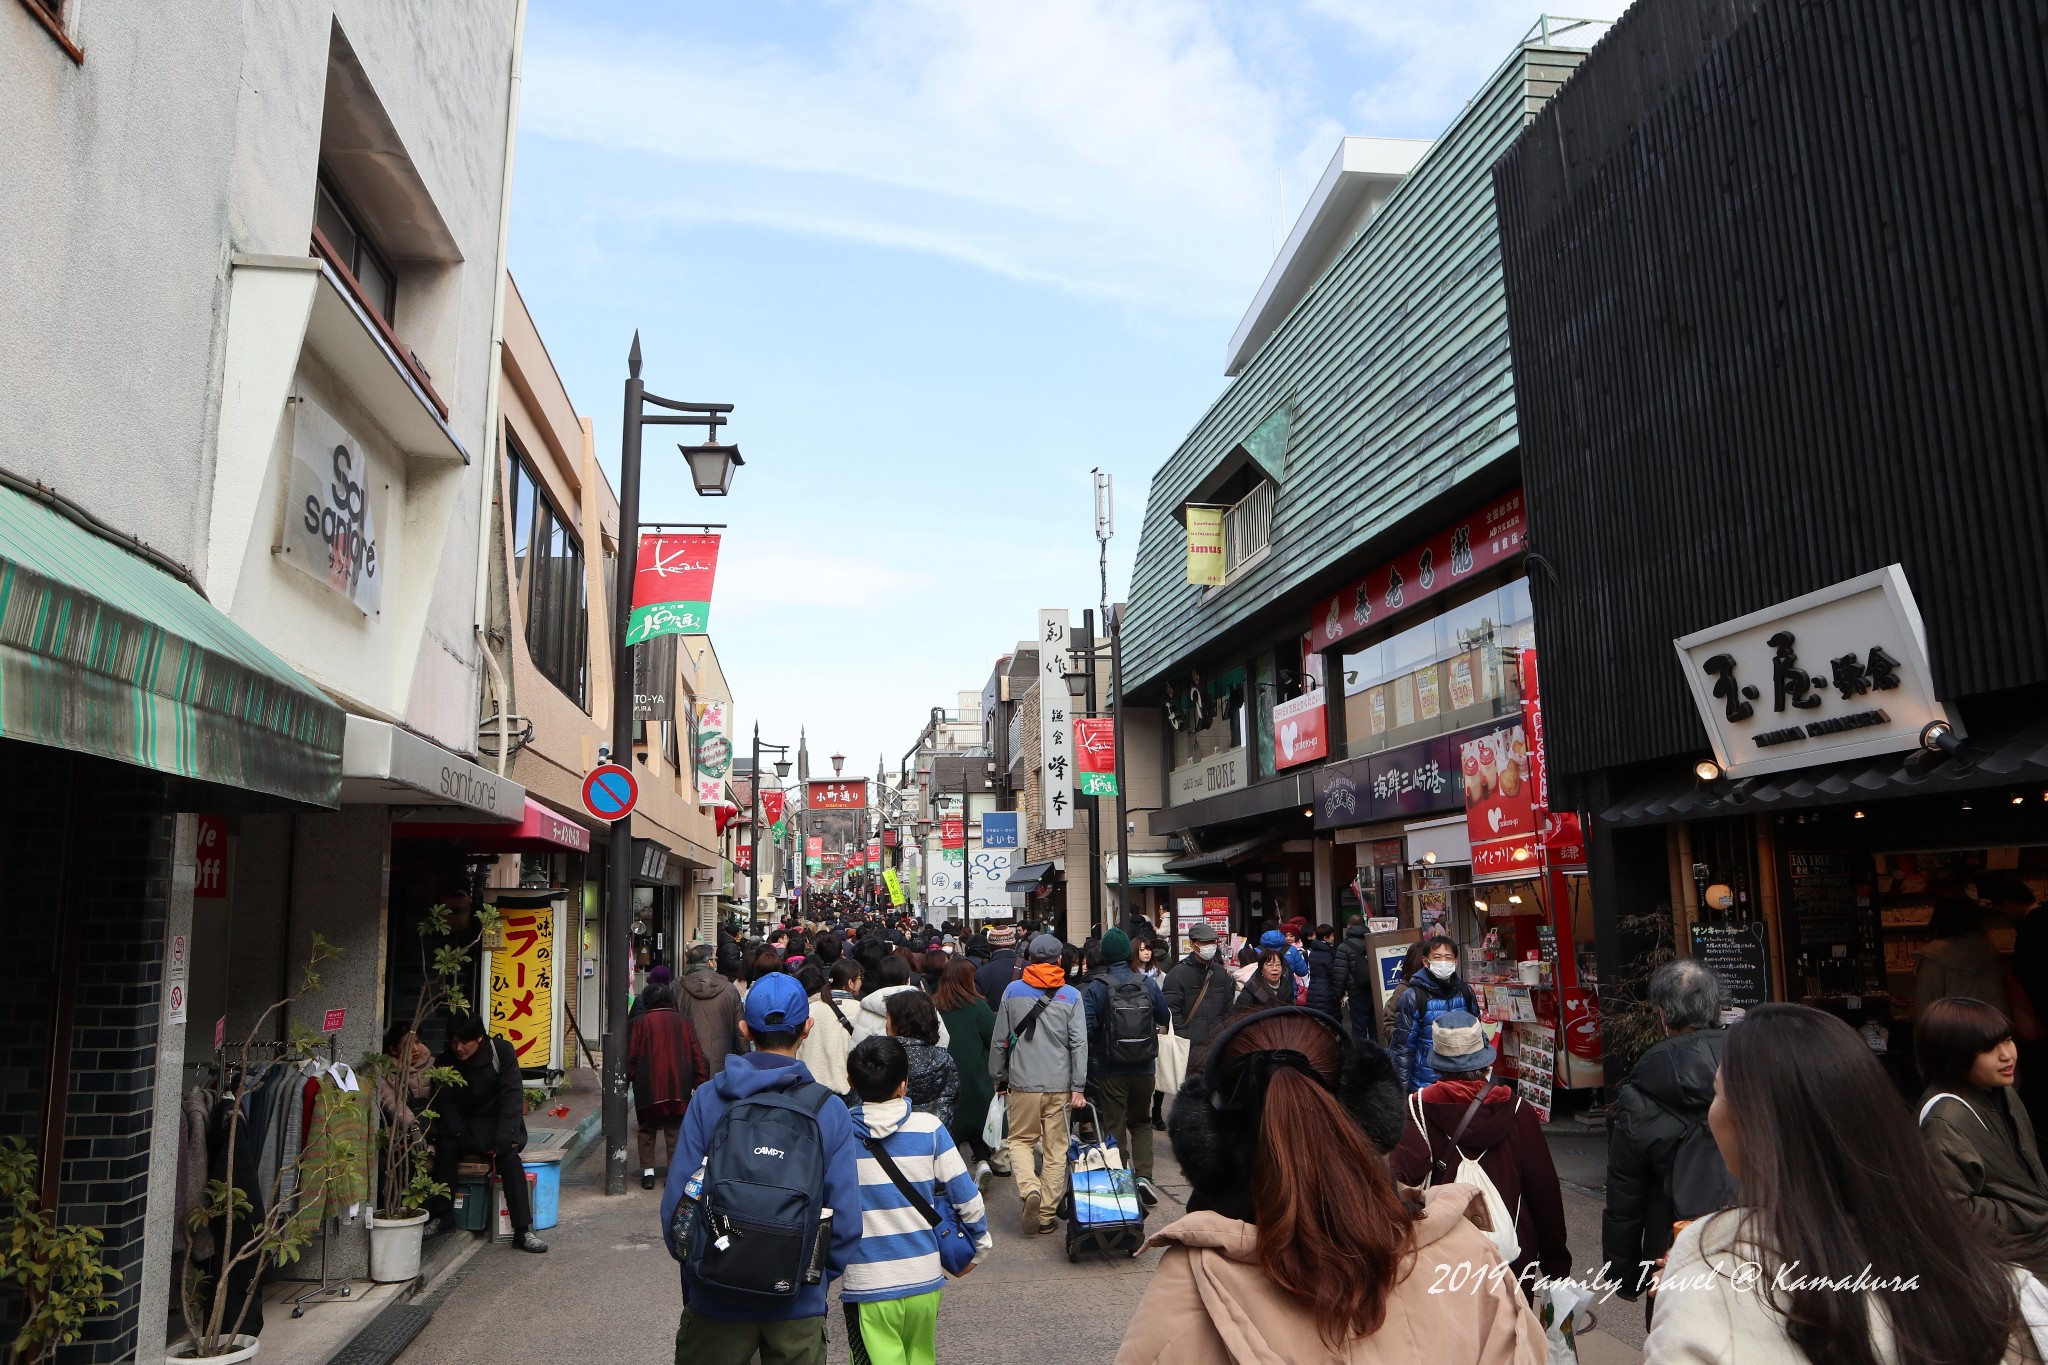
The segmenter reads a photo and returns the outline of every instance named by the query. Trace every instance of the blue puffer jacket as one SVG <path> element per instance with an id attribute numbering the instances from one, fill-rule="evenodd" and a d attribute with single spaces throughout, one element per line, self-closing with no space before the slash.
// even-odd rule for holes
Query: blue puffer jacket
<path id="1" fill-rule="evenodd" d="M 1414 973 L 1395 1001 L 1390 1053 L 1395 1072 L 1405 1092 L 1412 1092 L 1440 1079 L 1426 1061 L 1432 1046 L 1435 1020 L 1446 1013 L 1462 1009 L 1477 1015 L 1476 996 L 1457 974 L 1440 981 L 1425 968 Z"/>

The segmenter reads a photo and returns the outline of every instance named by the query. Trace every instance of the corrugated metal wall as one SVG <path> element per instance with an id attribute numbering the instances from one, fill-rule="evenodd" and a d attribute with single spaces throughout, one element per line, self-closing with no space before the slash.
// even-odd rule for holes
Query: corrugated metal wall
<path id="1" fill-rule="evenodd" d="M 1310 582 L 1350 560 L 1362 567 L 1370 544 L 1464 479 L 1509 455 L 1515 447 L 1514 408 L 1489 175 L 1492 164 L 1585 54 L 1570 49 L 1527 47 L 1505 63 L 1377 215 L 1234 380 L 1152 480 L 1124 632 L 1126 686 L 1139 693 L 1165 673 L 1298 591 L 1305 630 Z M 1269 557 L 1212 597 L 1184 582 L 1184 532 L 1176 512 L 1199 485 L 1265 420 L 1282 408 L 1290 410 L 1284 477 L 1276 500 Z"/>
<path id="2" fill-rule="evenodd" d="M 2048 112 L 2048 7 L 2039 0 L 1640 0 L 1495 168 L 1525 482 L 1539 567 L 1532 575 L 1552 762 L 1577 773 L 1706 747 L 1671 639 L 1894 561 L 1904 564 L 1927 623 L 1938 689 L 1950 699 L 2048 680 Z"/>

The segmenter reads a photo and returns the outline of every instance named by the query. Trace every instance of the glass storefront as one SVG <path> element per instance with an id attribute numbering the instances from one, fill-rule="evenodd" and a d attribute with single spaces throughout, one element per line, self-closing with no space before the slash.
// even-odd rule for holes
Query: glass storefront
<path id="1" fill-rule="evenodd" d="M 1246 743 L 1248 723 L 1246 669 L 1239 667 L 1212 679 L 1197 678 L 1190 684 L 1184 684 L 1168 706 L 1172 738 L 1173 767 L 1180 768 L 1241 747 Z"/>
<path id="2" fill-rule="evenodd" d="M 1367 754 L 1478 725 L 1503 716 L 1518 716 L 1521 700 L 1519 650 L 1534 647 L 1533 620 L 1526 577 L 1484 590 L 1438 614 L 1343 655 L 1341 664 L 1345 699 L 1345 757 Z"/>

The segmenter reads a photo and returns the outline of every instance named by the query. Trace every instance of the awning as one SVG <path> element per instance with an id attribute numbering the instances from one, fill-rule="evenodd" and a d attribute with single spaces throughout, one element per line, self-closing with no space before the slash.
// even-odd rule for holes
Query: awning
<path id="1" fill-rule="evenodd" d="M 525 788 L 421 737 L 384 722 L 349 713 L 343 749 L 341 799 L 352 804 L 438 806 L 457 818 L 515 821 L 524 816 Z"/>
<path id="2" fill-rule="evenodd" d="M 396 838 L 461 840 L 474 852 L 519 853 L 546 853 L 558 851 L 589 852 L 592 834 L 586 827 L 528 796 L 524 801 L 524 817 L 515 825 L 477 822 L 393 821 L 392 832 Z"/>
<path id="3" fill-rule="evenodd" d="M 1793 809 L 1895 798 L 1956 793 L 2017 784 L 2048 785 L 2048 720 L 2023 724 L 1988 725 L 1971 731 L 1960 753 L 1936 755 L 1917 750 L 1778 773 L 1706 787 L 1699 782 L 1688 763 L 1684 771 L 1640 789 L 1598 814 L 1601 822 L 1622 827 L 1779 809 Z"/>
<path id="4" fill-rule="evenodd" d="M 1132 875 L 1128 884 L 1133 887 L 1163 886 L 1197 884 L 1200 879 L 1165 871 L 1169 854 L 1137 852 L 1130 855 Z M 1105 880 L 1108 885 L 1121 885 L 1120 866 L 1116 853 L 1112 852 L 1105 855 Z"/>
<path id="5" fill-rule="evenodd" d="M 77 751 L 184 777 L 329 808 L 339 806 L 343 725 L 342 710 L 184 582 L 28 496 L 0 486 L 0 736 Z"/>
<path id="6" fill-rule="evenodd" d="M 1246 858 L 1279 841 L 1274 836 L 1263 836 L 1226 845 L 1211 852 L 1186 855 L 1166 862 L 1163 870 L 1167 872 L 1181 872 L 1195 869 L 1225 866 Z"/>
<path id="7" fill-rule="evenodd" d="M 1035 890 L 1045 879 L 1055 866 L 1054 862 L 1048 862 L 1026 864 L 1013 870 L 1005 883 L 1005 890 L 1011 892 Z"/>

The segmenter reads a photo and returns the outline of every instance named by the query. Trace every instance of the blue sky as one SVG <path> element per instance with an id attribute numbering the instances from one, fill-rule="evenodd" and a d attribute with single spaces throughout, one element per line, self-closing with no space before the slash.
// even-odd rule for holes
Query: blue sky
<path id="1" fill-rule="evenodd" d="M 1151 474 L 1222 390 L 1224 345 L 1342 134 L 1434 138 L 1539 17 L 1538 6 L 1497 0 L 1237 0 L 679 0 L 599 6 L 532 0 L 509 263 L 614 478 L 625 351 L 639 328 L 650 388 L 673 398 L 737 403 L 730 433 L 749 460 L 725 502 L 696 499 L 678 457 L 650 440 L 642 518 L 729 522 L 711 625 L 742 724 L 791 744 L 805 725 L 818 755 L 844 750 L 850 774 L 903 754 L 932 706 L 982 684 L 995 658 L 1031 633 L 1039 606 L 1092 606 L 1099 598 L 1089 469 L 1108 468 L 1117 482 L 1111 597 L 1126 583 Z M 1613 18 L 1621 0 L 1578 1 L 1572 13 Z"/>

